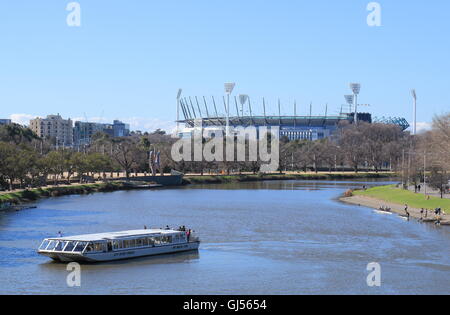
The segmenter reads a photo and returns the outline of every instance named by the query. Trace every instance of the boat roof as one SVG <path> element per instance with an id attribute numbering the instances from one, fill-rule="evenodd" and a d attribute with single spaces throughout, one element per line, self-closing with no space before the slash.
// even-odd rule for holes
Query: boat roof
<path id="1" fill-rule="evenodd" d="M 155 229 L 146 229 L 144 230 L 133 230 L 117 232 L 100 233 L 94 234 L 89 234 L 74 236 L 65 237 L 47 238 L 49 240 L 74 241 L 98 241 L 107 240 L 124 239 L 133 237 L 162 235 L 167 234 L 180 233 L 180 231 L 171 230 Z"/>

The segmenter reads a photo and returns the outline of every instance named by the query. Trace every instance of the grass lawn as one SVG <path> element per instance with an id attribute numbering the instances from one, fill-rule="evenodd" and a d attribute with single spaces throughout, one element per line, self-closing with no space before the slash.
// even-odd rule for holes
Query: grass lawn
<path id="1" fill-rule="evenodd" d="M 402 204 L 407 204 L 411 207 L 416 208 L 423 208 L 430 209 L 441 208 L 448 213 L 450 212 L 450 199 L 442 199 L 435 197 L 431 197 L 428 201 L 423 194 L 416 194 L 412 192 L 396 188 L 393 184 L 389 186 L 383 186 L 371 188 L 365 191 L 355 191 L 353 194 L 357 196 L 364 196 L 371 197 L 389 202 L 404 205 Z"/>

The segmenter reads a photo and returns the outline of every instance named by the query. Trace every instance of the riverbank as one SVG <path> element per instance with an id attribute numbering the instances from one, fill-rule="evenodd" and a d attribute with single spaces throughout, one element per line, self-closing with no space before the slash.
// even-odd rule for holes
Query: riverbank
<path id="1" fill-rule="evenodd" d="M 352 204 L 372 208 L 378 210 L 382 206 L 391 208 L 391 212 L 404 216 L 405 214 L 404 208 L 406 203 L 408 206 L 408 210 L 412 218 L 420 220 L 422 216 L 420 212 L 422 208 L 428 210 L 428 216 L 422 221 L 434 223 L 436 222 L 434 211 L 435 208 L 441 208 L 445 214 L 441 216 L 441 225 L 450 225 L 450 199 L 442 199 L 435 197 L 431 197 L 427 198 L 420 194 L 396 188 L 394 185 L 370 188 L 366 190 L 359 190 L 352 192 L 353 196 L 340 198 L 341 201 Z"/>
<path id="2" fill-rule="evenodd" d="M 390 178 L 395 175 L 391 173 L 318 173 L 292 173 L 288 174 L 262 174 L 252 175 L 248 174 L 236 175 L 219 175 L 215 176 L 211 175 L 188 175 L 183 178 L 182 185 L 197 184 L 219 184 L 245 182 L 270 181 L 281 180 L 340 180 L 371 179 Z M 20 190 L 8 193 L 0 193 L 0 210 L 8 208 L 6 205 L 16 205 L 35 201 L 42 198 L 63 196 L 70 195 L 78 195 L 89 194 L 97 192 L 110 192 L 123 190 L 142 189 L 141 185 L 131 185 L 125 181 L 110 181 L 112 182 L 77 185 L 66 185 L 54 186 L 43 188 Z"/>
<path id="3" fill-rule="evenodd" d="M 108 182 L 106 183 L 85 184 L 79 185 L 72 185 L 56 186 L 45 188 L 28 189 L 9 193 L 1 194 L 0 197 L 0 204 L 6 204 L 15 205 L 35 201 L 42 198 L 63 196 L 70 195 L 78 195 L 89 194 L 99 192 L 109 192 L 122 190 L 139 189 L 143 189 L 139 186 L 135 187 L 125 182 Z"/>
<path id="4" fill-rule="evenodd" d="M 264 181 L 283 180 L 343 180 L 366 179 L 372 179 L 391 178 L 397 176 L 392 173 L 290 173 L 288 174 L 263 174 L 251 175 L 247 174 L 239 175 L 188 175 L 184 177 L 184 184 L 218 184 L 225 183 L 248 182 Z"/>

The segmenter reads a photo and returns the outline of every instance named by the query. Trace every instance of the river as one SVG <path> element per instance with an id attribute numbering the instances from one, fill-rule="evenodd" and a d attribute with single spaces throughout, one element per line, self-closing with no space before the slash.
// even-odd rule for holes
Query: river
<path id="1" fill-rule="evenodd" d="M 374 184 L 373 182 L 331 181 L 269 181 L 269 182 L 211 185 L 197 185 L 179 188 L 148 191 L 125 191 L 46 199 L 37 202 L 37 209 L 0 213 L 0 294 L 450 294 L 450 229 L 416 222 L 407 222 L 396 216 L 380 215 L 370 209 L 342 203 L 336 199 L 348 188 Z M 193 228 L 202 238 L 201 250 L 195 252 L 94 265 L 81 265 L 81 287 L 68 287 L 66 265 L 54 263 L 43 257 L 37 255 L 35 251 L 44 237 L 55 237 L 60 230 L 65 236 L 143 228 L 144 225 L 155 227 L 186 225 Z M 381 265 L 381 287 L 368 287 L 366 280 L 370 272 L 365 269 L 372 261 Z"/>

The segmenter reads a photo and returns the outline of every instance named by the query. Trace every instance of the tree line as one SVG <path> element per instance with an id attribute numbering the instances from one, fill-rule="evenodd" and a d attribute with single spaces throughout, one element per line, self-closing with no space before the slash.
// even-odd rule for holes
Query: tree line
<path id="1" fill-rule="evenodd" d="M 28 128 L 14 124 L 0 127 L 0 188 L 7 189 L 33 187 L 76 181 L 82 182 L 88 178 L 107 178 L 119 172 L 124 173 L 127 179 L 135 173 L 149 173 L 149 151 L 159 152 L 158 172 L 162 175 L 174 170 L 185 173 L 212 174 L 225 174 L 249 172 L 257 174 L 262 162 L 258 160 L 245 162 L 229 161 L 218 162 L 202 160 L 194 162 L 186 161 L 177 162 L 172 159 L 171 152 L 175 139 L 160 129 L 152 133 L 136 134 L 123 138 L 112 138 L 105 134 L 99 133 L 95 134 L 90 145 L 78 148 L 55 148 L 52 139 L 40 139 Z M 393 171 L 401 174 L 405 185 L 421 183 L 426 176 L 429 184 L 444 191 L 448 178 L 450 150 L 450 115 L 435 117 L 431 131 L 414 136 L 394 125 L 361 123 L 357 125 L 351 124 L 343 124 L 332 137 L 316 141 L 290 141 L 286 138 L 280 138 L 279 172 L 292 171 L 298 172 L 341 171 Z M 203 139 L 203 145 L 207 145 L 211 139 Z M 246 146 L 251 146 L 247 141 Z"/>

